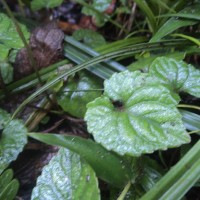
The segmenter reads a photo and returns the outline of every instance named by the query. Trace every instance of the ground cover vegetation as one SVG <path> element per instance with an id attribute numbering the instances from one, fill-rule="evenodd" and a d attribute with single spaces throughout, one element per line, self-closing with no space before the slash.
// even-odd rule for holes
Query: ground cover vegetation
<path id="1" fill-rule="evenodd" d="M 32 0 L 7 1 L 3 0 L 0 3 L 0 125 L 1 132 L 0 139 L 0 200 L 24 199 L 59 200 L 73 199 L 90 200 L 102 199 L 117 200 L 199 199 L 200 173 L 200 144 L 199 140 L 200 124 L 200 73 L 199 64 L 200 42 L 199 38 L 200 24 L 200 1 L 170 0 L 134 0 L 72 0 L 50 0 L 46 1 Z"/>

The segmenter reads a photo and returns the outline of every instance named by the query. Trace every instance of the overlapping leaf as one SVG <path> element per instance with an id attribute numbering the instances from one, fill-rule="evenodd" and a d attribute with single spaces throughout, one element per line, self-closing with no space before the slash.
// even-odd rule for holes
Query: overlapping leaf
<path id="1" fill-rule="evenodd" d="M 187 65 L 186 63 L 182 61 L 178 61 L 174 59 L 170 58 L 162 57 L 158 57 L 160 58 L 155 59 L 151 66 L 150 65 L 149 74 L 157 78 L 163 84 L 167 87 L 170 87 L 170 89 L 176 92 L 180 92 L 182 91 L 190 94 L 197 97 L 200 97 L 200 70 L 199 70 L 195 68 L 191 65 Z"/>
<path id="2" fill-rule="evenodd" d="M 101 179 L 116 187 L 122 188 L 128 181 L 133 180 L 133 181 L 137 178 L 138 174 L 136 170 L 138 167 L 137 162 L 133 163 L 132 167 L 130 167 L 130 162 L 118 155 L 113 152 L 108 151 L 99 144 L 91 140 L 86 139 L 79 137 L 66 135 L 54 134 L 31 133 L 27 134 L 35 139 L 48 144 L 57 146 L 64 147 L 78 154 L 87 161 L 87 162 L 94 170 L 97 176 Z"/>
<path id="3" fill-rule="evenodd" d="M 10 163 L 10 162 L 16 159 L 18 155 L 22 150 L 27 141 L 27 135 L 26 137 L 27 130 L 22 122 L 18 120 L 14 120 L 10 121 L 10 115 L 1 109 L 0 110 L 0 128 L 2 132 L 2 134 L 0 140 L 0 174 Z"/>
<path id="4" fill-rule="evenodd" d="M 86 104 L 93 100 L 99 96 L 101 95 L 101 91 L 97 91 L 97 90 L 102 88 L 101 84 L 97 79 L 85 72 L 81 72 L 77 74 L 78 77 L 74 79 L 76 80 L 71 80 L 68 84 L 61 89 L 57 96 L 57 100 L 59 105 L 61 106 L 63 110 L 69 113 L 74 116 L 79 117 L 84 117 L 84 115 L 86 111 Z"/>
<path id="5" fill-rule="evenodd" d="M 184 19 L 173 17 L 169 19 L 166 23 L 164 23 L 152 38 L 150 41 L 153 42 L 159 41 L 161 39 L 165 36 L 182 27 L 187 26 L 193 25 L 197 23 L 199 21 L 195 20 L 194 20 L 197 15 L 199 15 L 199 10 L 200 6 L 199 4 L 196 4 L 189 6 L 184 9 L 178 13 L 183 14 L 185 15 L 190 14 L 190 18 L 188 19 Z M 197 8 L 199 9 L 196 9 Z M 195 17 L 192 17 L 193 16 Z"/>
<path id="6" fill-rule="evenodd" d="M 151 153 L 156 150 L 161 149 L 166 149 L 172 147 L 176 147 L 182 144 L 190 141 L 190 138 L 186 131 L 181 119 L 181 115 L 177 109 L 176 106 L 179 100 L 176 96 L 172 96 L 172 92 L 158 82 L 155 77 L 152 77 L 147 74 L 143 74 L 137 71 L 133 73 L 126 71 L 121 73 L 113 75 L 110 79 L 105 81 L 105 92 L 103 96 L 98 98 L 87 105 L 88 109 L 86 113 L 85 119 L 87 122 L 89 132 L 93 134 L 95 140 L 109 150 L 112 150 L 122 155 L 126 154 L 134 156 L 139 156 L 144 153 Z"/>
<path id="7" fill-rule="evenodd" d="M 31 199 L 34 200 L 41 200 L 45 199 L 52 200 L 80 200 L 96 200 L 100 199 L 99 195 L 98 182 L 94 172 L 90 166 L 82 159 L 81 159 L 79 155 L 72 152 L 66 149 L 62 148 L 58 153 L 43 170 L 42 175 L 38 178 L 36 187 L 34 188 Z"/>
<path id="8" fill-rule="evenodd" d="M 8 55 L 9 51 L 11 48 L 18 49 L 23 47 L 24 46 L 22 41 L 19 36 L 16 32 L 16 29 L 13 23 L 9 17 L 2 13 L 0 13 L 0 49 L 1 47 L 0 56 L 0 60 L 4 60 Z M 20 24 L 20 26 L 26 39 L 28 39 L 29 35 L 29 33 L 24 25 Z"/>
<path id="9" fill-rule="evenodd" d="M 6 199 L 13 200 L 15 197 L 17 193 L 19 186 L 19 182 L 15 179 L 12 180 L 13 176 L 13 171 L 10 169 L 9 169 L 5 171 L 0 175 L 0 198 L 1 200 Z"/>

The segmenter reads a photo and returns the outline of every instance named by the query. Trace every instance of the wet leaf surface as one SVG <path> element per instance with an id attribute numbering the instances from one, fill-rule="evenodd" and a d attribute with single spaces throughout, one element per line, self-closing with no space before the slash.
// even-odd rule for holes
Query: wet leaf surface
<path id="1" fill-rule="evenodd" d="M 38 178 L 36 187 L 33 190 L 31 200 L 41 199 L 56 200 L 58 199 L 63 200 L 72 200 L 72 199 L 76 200 L 80 199 L 81 200 L 98 200 L 100 199 L 98 186 L 98 182 L 95 174 L 91 167 L 78 155 L 66 149 L 61 148 L 58 153 L 43 170 L 42 175 Z"/>
<path id="2" fill-rule="evenodd" d="M 155 76 L 159 81 L 167 87 L 169 87 L 172 91 L 179 92 L 185 92 L 197 97 L 200 97 L 200 70 L 199 70 L 195 68 L 191 65 L 189 65 L 182 61 L 178 61 L 174 59 L 170 58 L 162 57 L 158 57 L 160 58 L 155 59 L 150 67 L 149 71 L 151 75 Z"/>
<path id="3" fill-rule="evenodd" d="M 109 150 L 112 150 L 121 155 L 125 155 L 139 156 L 144 153 L 151 153 L 159 149 L 164 150 L 171 147 L 176 147 L 189 142 L 190 138 L 186 131 L 182 121 L 182 117 L 176 107 L 179 100 L 172 96 L 170 91 L 165 87 L 156 82 L 155 78 L 137 71 L 132 73 L 127 71 L 113 75 L 110 79 L 105 81 L 105 92 L 103 96 L 98 98 L 87 105 L 88 109 L 86 113 L 85 119 L 87 122 L 89 132 L 93 134 L 95 140 Z"/>
<path id="4" fill-rule="evenodd" d="M 22 151 L 24 147 L 27 142 L 27 138 L 26 133 L 27 135 L 27 130 L 24 125 L 20 120 L 14 120 L 10 121 L 10 115 L 6 112 L 4 110 L 0 109 L 0 125 L 2 132 L 2 134 L 0 140 L 0 173 L 9 165 L 11 161 L 15 160 L 20 152 Z"/>

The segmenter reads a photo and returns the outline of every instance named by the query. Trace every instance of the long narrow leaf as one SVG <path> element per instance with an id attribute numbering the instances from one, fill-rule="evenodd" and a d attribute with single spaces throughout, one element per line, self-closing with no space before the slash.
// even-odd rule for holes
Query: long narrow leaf
<path id="1" fill-rule="evenodd" d="M 33 138 L 51 145 L 56 145 L 64 147 L 70 149 L 70 150 L 75 152 L 82 156 L 91 166 L 99 177 L 114 185 L 119 187 L 123 187 L 131 178 L 131 169 L 123 159 L 123 158 L 113 153 L 108 151 L 100 145 L 96 143 L 91 140 L 87 140 L 79 137 L 73 136 L 66 136 L 54 134 L 31 133 L 27 134 Z"/>
<path id="2" fill-rule="evenodd" d="M 196 114 L 192 112 L 190 112 L 186 110 L 179 109 L 179 110 L 183 117 L 182 119 L 184 123 L 186 128 L 189 130 L 193 131 L 198 130 L 200 130 L 200 115 Z"/>
<path id="3" fill-rule="evenodd" d="M 157 200 L 162 198 L 164 194 L 170 190 L 171 186 L 176 183 L 180 183 L 180 182 L 187 173 L 191 173 L 190 169 L 193 168 L 195 169 L 194 174 L 195 176 L 199 177 L 199 170 L 196 170 L 197 165 L 200 169 L 199 161 L 200 147 L 200 141 L 198 141 L 182 159 L 159 181 L 155 184 L 153 188 L 143 196 L 140 200 Z M 189 183 L 183 183 L 180 189 L 184 190 L 184 187 L 187 191 L 194 183 L 193 181 L 189 181 Z M 173 189 L 176 190 L 176 188 Z"/>

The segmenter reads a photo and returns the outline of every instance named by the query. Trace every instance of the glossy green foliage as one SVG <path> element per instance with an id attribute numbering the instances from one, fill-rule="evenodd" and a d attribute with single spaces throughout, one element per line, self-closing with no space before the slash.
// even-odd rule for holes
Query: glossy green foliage
<path id="1" fill-rule="evenodd" d="M 99 33 L 92 30 L 86 29 L 82 29 L 75 31 L 73 34 L 74 39 L 78 40 L 78 41 L 82 40 L 84 44 L 92 48 L 98 47 L 102 45 L 106 44 L 106 42 L 103 36 L 99 34 Z"/>
<path id="2" fill-rule="evenodd" d="M 64 111 L 69 113 L 74 116 L 81 118 L 83 118 L 85 114 L 86 110 L 86 105 L 91 101 L 100 96 L 102 92 L 101 92 L 102 84 L 101 84 L 99 79 L 96 78 L 92 75 L 86 72 L 80 71 L 82 72 L 77 73 L 74 79 L 69 80 L 67 84 L 61 88 L 57 95 L 56 96 L 58 104 L 61 106 Z"/>
<path id="3" fill-rule="evenodd" d="M 45 166 L 40 177 L 38 177 L 36 186 L 33 190 L 31 200 L 42 200 L 44 199 L 53 200 L 99 200 L 100 198 L 98 186 L 98 182 L 95 174 L 93 170 L 86 162 L 86 161 L 76 154 L 67 149 L 61 148 L 58 153 L 50 162 L 47 166 Z"/>
<path id="4" fill-rule="evenodd" d="M 0 173 L 9 165 L 11 161 L 15 160 L 20 152 L 22 151 L 25 144 L 26 144 L 27 140 L 26 133 L 27 135 L 27 130 L 24 125 L 20 120 L 14 120 L 10 121 L 10 115 L 6 112 L 4 110 L 0 109 L 0 128 L 2 132 L 1 134 L 0 143 Z"/>
<path id="5" fill-rule="evenodd" d="M 191 17 L 187 19 L 183 18 L 173 17 L 166 21 L 159 29 L 155 34 L 150 41 L 153 42 L 159 41 L 161 39 L 165 36 L 182 27 L 193 25 L 197 23 L 198 21 L 194 17 L 200 14 L 200 4 L 196 4 L 187 7 L 178 13 L 183 14 L 190 14 Z M 193 14 L 193 19 L 192 17 Z"/>
<path id="6" fill-rule="evenodd" d="M 100 145 L 96 143 L 91 140 L 84 139 L 79 137 L 71 136 L 66 136 L 55 134 L 28 133 L 30 134 L 27 134 L 33 138 L 51 145 L 55 145 L 67 148 L 74 152 L 78 154 L 87 161 L 94 170 L 98 177 L 111 184 L 117 187 L 123 187 L 128 181 L 133 180 L 137 177 L 137 175 L 134 170 L 131 169 L 131 164 L 123 158 L 119 156 L 112 152 L 108 151 Z"/>
<path id="7" fill-rule="evenodd" d="M 112 150 L 121 155 L 125 155 L 139 156 L 144 153 L 151 153 L 159 149 L 164 150 L 171 147 L 176 147 L 182 144 L 190 142 L 190 138 L 186 131 L 181 118 L 182 117 L 176 107 L 178 103 L 179 99 L 177 96 L 172 96 L 172 93 L 168 89 L 157 82 L 155 77 L 152 77 L 147 74 L 142 73 L 138 71 L 132 72 L 125 71 L 121 73 L 115 74 L 108 80 L 105 81 L 105 91 L 103 96 L 98 98 L 87 105 L 88 109 L 85 116 L 89 132 L 93 134 L 95 141 L 102 144 L 107 150 Z"/>
<path id="8" fill-rule="evenodd" d="M 197 97 L 200 97 L 200 70 L 199 70 L 195 68 L 191 65 L 189 65 L 182 61 L 178 61 L 174 59 L 170 58 L 162 57 L 158 57 L 160 58 L 155 59 L 151 66 L 150 67 L 149 72 L 151 75 L 156 77 L 161 83 L 167 87 L 170 87 L 171 90 L 176 92 L 180 92 L 182 91 L 190 94 Z"/>
<path id="9" fill-rule="evenodd" d="M 5 171 L 0 175 L 0 200 L 13 200 L 15 197 L 17 193 L 19 187 L 19 183 L 18 182 L 16 179 L 13 179 L 13 171 L 10 169 L 9 169 Z"/>
<path id="10" fill-rule="evenodd" d="M 0 13 L 0 50 L 1 48 L 0 55 L 0 61 L 5 60 L 7 57 L 10 49 L 18 49 L 23 47 L 24 46 L 19 36 L 16 32 L 16 29 L 13 23 L 9 17 L 3 13 Z M 20 24 L 19 24 L 21 28 L 26 39 L 28 39 L 29 35 L 29 33 L 24 25 Z"/>
<path id="11" fill-rule="evenodd" d="M 7 84 L 13 81 L 13 67 L 11 66 L 12 65 L 6 62 L 0 62 L 0 70 L 2 78 L 4 83 Z"/>
<path id="12" fill-rule="evenodd" d="M 44 8 L 53 8 L 58 6 L 64 1 L 62 0 L 42 0 L 44 1 L 38 0 L 34 0 L 32 1 L 31 2 L 31 6 L 32 10 L 38 10 Z"/>

